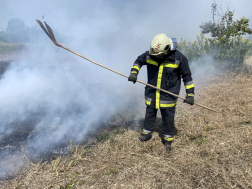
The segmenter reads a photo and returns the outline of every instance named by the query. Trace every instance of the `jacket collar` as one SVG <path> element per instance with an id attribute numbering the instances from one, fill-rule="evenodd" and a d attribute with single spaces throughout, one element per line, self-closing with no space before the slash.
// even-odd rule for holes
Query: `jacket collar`
<path id="1" fill-rule="evenodd" d="M 162 59 L 159 59 L 154 56 L 149 54 L 149 51 L 148 54 L 152 60 L 153 60 L 159 63 L 160 64 L 164 62 L 175 62 L 176 58 L 175 57 L 175 52 L 176 50 L 172 51 L 170 51 L 165 57 L 165 58 L 161 60 Z"/>

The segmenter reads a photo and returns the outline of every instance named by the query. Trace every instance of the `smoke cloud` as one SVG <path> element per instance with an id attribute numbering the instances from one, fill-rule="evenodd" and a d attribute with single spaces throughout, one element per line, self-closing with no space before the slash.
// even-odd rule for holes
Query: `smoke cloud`
<path id="1" fill-rule="evenodd" d="M 83 140 L 89 131 L 98 127 L 100 123 L 105 121 L 118 112 L 123 112 L 130 108 L 134 109 L 137 114 L 143 114 L 145 106 L 143 96 L 144 86 L 138 83 L 133 85 L 123 77 L 108 71 L 54 45 L 42 30 L 41 28 L 36 36 L 36 40 L 27 45 L 27 49 L 22 53 L 26 58 L 13 61 L 0 79 L 0 142 L 5 141 L 8 137 L 25 130 L 31 132 L 24 144 L 24 149 L 38 154 L 47 149 L 51 149 L 58 143 L 64 140 L 73 140 L 77 142 Z M 203 22 L 211 20 L 211 1 L 161 1 L 118 1 L 114 0 L 108 1 L 103 0 L 91 1 L 45 0 L 41 1 L 23 0 L 21 4 L 18 0 L 1 0 L 0 5 L 0 30 L 5 30 L 8 20 L 14 18 L 20 18 L 30 27 L 34 26 L 40 28 L 36 25 L 35 18 L 48 23 L 52 28 L 58 42 L 70 49 L 108 67 L 128 75 L 131 67 L 137 56 L 149 49 L 150 42 L 157 33 L 166 33 L 168 37 L 175 37 L 194 41 L 196 35 L 200 33 L 199 25 Z M 13 156 L 13 151 L 6 151 L 2 145 L 0 151 L 0 165 L 5 167 L 0 168 L 0 179 L 15 169 L 16 158 L 10 159 L 7 167 L 5 157 Z M 251 1 L 244 1 L 246 5 L 240 8 L 243 4 L 233 0 L 234 7 L 237 12 L 237 19 L 243 16 L 251 18 L 251 12 L 248 8 Z M 211 73 L 215 71 L 210 65 L 211 69 L 204 66 L 193 73 L 193 78 L 202 78 L 206 72 Z M 147 82 L 146 68 L 142 67 L 138 79 Z M 224 7 L 230 1 L 221 1 Z M 17 168 L 23 167 L 19 164 Z"/>

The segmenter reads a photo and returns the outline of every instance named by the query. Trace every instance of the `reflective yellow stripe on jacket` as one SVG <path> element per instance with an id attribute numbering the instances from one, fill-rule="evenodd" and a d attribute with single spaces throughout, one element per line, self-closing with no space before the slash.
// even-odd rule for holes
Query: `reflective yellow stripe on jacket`
<path id="1" fill-rule="evenodd" d="M 153 65 L 158 66 L 158 63 L 156 61 L 150 60 L 147 59 L 146 62 Z"/>
<path id="2" fill-rule="evenodd" d="M 163 71 L 164 63 L 162 63 L 159 68 L 158 76 L 157 81 L 157 87 L 160 88 L 161 88 L 161 83 L 162 75 Z M 160 105 L 160 90 L 156 90 L 156 109 L 159 109 Z"/>
<path id="3" fill-rule="evenodd" d="M 167 108 L 168 107 L 172 107 L 176 106 L 177 102 L 170 104 L 160 104 L 160 107 Z"/>
<path id="4" fill-rule="evenodd" d="M 162 100 L 158 101 L 160 102 L 160 107 L 163 108 L 173 107 L 176 106 L 177 102 L 177 100 L 171 101 L 167 101 Z M 145 102 L 147 105 L 151 105 L 151 103 L 152 99 L 147 97 L 145 97 Z"/>
<path id="5" fill-rule="evenodd" d="M 173 68 L 178 68 L 180 66 L 177 64 L 169 63 L 165 63 L 165 65 L 163 66 Z"/>
<path id="6" fill-rule="evenodd" d="M 164 67 L 177 68 L 180 66 L 178 64 L 168 63 L 164 63 Z M 147 59 L 146 62 L 153 65 L 158 66 L 158 63 L 156 61 L 150 60 Z"/>
<path id="7" fill-rule="evenodd" d="M 139 72 L 140 68 L 138 66 L 134 66 L 131 68 L 134 68 L 138 70 Z"/>

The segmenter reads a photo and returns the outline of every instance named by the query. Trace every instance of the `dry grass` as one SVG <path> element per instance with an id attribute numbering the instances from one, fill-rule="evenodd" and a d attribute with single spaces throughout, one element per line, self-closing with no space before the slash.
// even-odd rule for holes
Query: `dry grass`
<path id="1" fill-rule="evenodd" d="M 251 168 L 252 160 L 252 118 L 251 114 L 252 110 L 252 76 L 227 74 L 223 75 L 215 75 L 215 78 L 206 87 L 196 91 L 196 101 L 219 111 L 219 113 L 211 112 L 201 108 L 181 103 L 178 105 L 176 117 L 176 125 L 179 131 L 172 146 L 173 148 L 170 153 L 166 153 L 157 133 L 154 133 L 153 139 L 144 143 L 139 142 L 137 138 L 139 134 L 135 131 L 131 130 L 110 135 L 110 136 L 90 149 L 86 149 L 82 146 L 72 148 L 72 153 L 66 157 L 58 157 L 55 161 L 28 165 L 26 170 L 13 179 L 0 182 L 1 188 L 252 188 L 252 172 Z"/>

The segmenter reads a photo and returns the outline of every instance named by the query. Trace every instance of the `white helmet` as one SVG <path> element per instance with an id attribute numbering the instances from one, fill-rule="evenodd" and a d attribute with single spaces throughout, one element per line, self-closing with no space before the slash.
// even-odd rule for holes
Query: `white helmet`
<path id="1" fill-rule="evenodd" d="M 156 35 L 151 42 L 150 46 L 150 50 L 149 51 L 150 55 L 154 55 L 157 56 L 155 55 L 166 54 L 164 55 L 168 54 L 168 53 L 173 47 L 173 43 L 171 39 L 167 37 L 164 33 L 162 33 L 157 35 Z"/>

